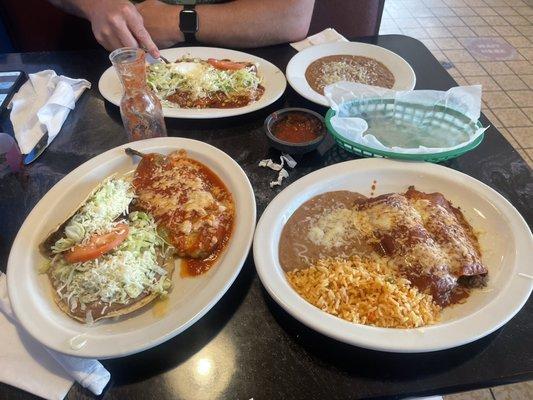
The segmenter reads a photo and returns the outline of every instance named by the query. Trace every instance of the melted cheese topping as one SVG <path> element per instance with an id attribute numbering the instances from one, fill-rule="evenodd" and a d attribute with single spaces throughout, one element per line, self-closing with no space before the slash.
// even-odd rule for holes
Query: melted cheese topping
<path id="1" fill-rule="evenodd" d="M 390 194 L 355 204 L 351 209 L 341 208 L 325 210 L 319 217 L 310 220 L 307 232 L 307 239 L 327 252 L 333 249 L 343 256 L 343 250 L 356 244 L 355 240 L 368 244 L 379 254 L 387 257 L 394 268 L 403 272 L 421 287 L 430 289 L 434 296 L 445 296 L 439 300 L 444 304 L 449 300 L 446 293 L 457 285 L 457 279 L 464 275 L 468 276 L 487 273 L 482 265 L 474 242 L 452 208 L 424 198 L 416 198 L 415 195 Z"/>
<path id="2" fill-rule="evenodd" d="M 446 261 L 457 275 L 461 275 L 464 266 L 479 263 L 477 251 L 458 222 L 454 214 L 450 212 L 444 207 L 438 204 L 432 204 L 429 200 L 423 199 L 409 201 L 420 215 L 424 226 L 432 233 L 435 240 L 446 255 Z"/>
<path id="3" fill-rule="evenodd" d="M 351 219 L 352 211 L 345 208 L 341 208 L 332 211 L 323 213 L 320 218 L 312 223 L 308 233 L 308 239 L 315 244 L 328 248 L 339 247 L 347 244 L 349 239 L 346 235 L 354 230 L 351 229 L 354 227 L 353 222 Z"/>
<path id="4" fill-rule="evenodd" d="M 337 61 L 333 62 L 324 63 L 320 71 L 322 74 L 320 78 L 319 83 L 322 87 L 342 81 L 354 81 L 366 84 L 370 83 L 367 68 L 359 64 L 356 64 L 345 61 Z"/>
<path id="5" fill-rule="evenodd" d="M 136 205 L 155 216 L 157 223 L 167 231 L 167 238 L 177 250 L 179 255 L 197 258 L 205 258 L 212 252 L 221 238 L 223 233 L 230 229 L 234 208 L 231 196 L 221 185 L 216 177 L 203 165 L 187 157 L 183 151 L 172 154 L 166 158 L 162 157 L 158 160 L 155 155 L 146 156 L 138 167 L 134 181 L 137 196 Z"/>

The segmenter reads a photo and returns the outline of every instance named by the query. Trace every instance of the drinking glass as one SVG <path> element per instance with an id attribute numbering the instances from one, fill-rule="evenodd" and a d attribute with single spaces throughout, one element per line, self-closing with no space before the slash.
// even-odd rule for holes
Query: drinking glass
<path id="1" fill-rule="evenodd" d="M 161 103 L 157 97 L 148 87 L 146 83 L 146 74 L 145 51 L 137 48 L 126 47 L 120 48 L 112 52 L 109 57 L 118 74 L 124 89 L 124 93 L 120 105 L 120 109 L 122 120 L 130 141 L 139 140 L 156 137 L 167 136 L 166 128 L 163 115 Z"/>

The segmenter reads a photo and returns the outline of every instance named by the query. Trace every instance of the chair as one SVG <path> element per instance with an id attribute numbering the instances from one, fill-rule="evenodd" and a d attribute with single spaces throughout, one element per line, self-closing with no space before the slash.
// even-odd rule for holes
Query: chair
<path id="1" fill-rule="evenodd" d="M 309 31 L 309 35 L 314 34 L 330 27 L 335 29 L 340 33 L 350 38 L 366 36 L 373 36 L 378 34 L 384 7 L 385 0 L 315 0 L 315 5 Z"/>
<path id="2" fill-rule="evenodd" d="M 92 48 L 96 48 L 98 44 L 92 34 L 90 23 L 83 19 L 68 14 L 56 8 L 45 0 L 0 0 L 0 14 L 12 44 L 14 51 L 19 52 L 63 50 L 74 50 Z"/>
<path id="3" fill-rule="evenodd" d="M 69 15 L 54 7 L 45 0 L 1 0 L 0 5 L 0 17 L 3 21 L 15 52 L 39 51 L 70 50 L 96 48 L 98 44 L 92 34 L 90 25 L 87 21 L 77 17 Z M 309 34 L 313 34 L 331 26 L 348 37 L 371 36 L 378 33 L 385 0 L 316 0 L 310 27 Z"/>

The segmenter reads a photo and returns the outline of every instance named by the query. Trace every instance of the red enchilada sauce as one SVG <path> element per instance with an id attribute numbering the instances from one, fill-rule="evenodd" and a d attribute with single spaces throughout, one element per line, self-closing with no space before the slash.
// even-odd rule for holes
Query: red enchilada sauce
<path id="1" fill-rule="evenodd" d="M 206 272 L 215 264 L 223 250 L 226 248 L 227 243 L 229 240 L 232 229 L 232 226 L 230 226 L 228 231 L 223 237 L 222 241 L 219 245 L 210 256 L 204 259 L 184 258 L 181 263 L 180 277 L 191 277 L 200 275 Z"/>
<path id="2" fill-rule="evenodd" d="M 312 141 L 322 135 L 323 125 L 321 121 L 316 117 L 307 113 L 301 112 L 291 112 L 279 117 L 281 118 L 272 125 L 272 132 L 275 137 L 283 141 L 294 143 L 304 143 Z"/>
<path id="3" fill-rule="evenodd" d="M 337 257 L 348 259 L 354 255 L 378 255 L 385 258 L 389 266 L 397 270 L 399 275 L 407 279 L 422 292 L 431 294 L 435 303 L 442 307 L 464 302 L 472 289 L 484 286 L 488 272 L 482 263 L 478 240 L 473 230 L 459 209 L 454 207 L 441 193 L 422 193 L 411 186 L 405 194 L 391 193 L 372 198 L 351 191 L 336 191 L 323 193 L 310 199 L 299 207 L 288 220 L 282 231 L 279 243 L 279 261 L 285 272 L 305 268 L 317 260 Z M 352 210 L 363 218 L 345 217 L 346 225 L 338 219 L 331 223 L 329 230 L 335 231 L 340 240 L 330 244 L 312 239 L 310 232 L 313 227 L 319 227 L 319 219 L 341 209 Z M 364 223 L 355 225 L 355 221 L 368 221 Z M 340 229 L 334 229 L 337 222 Z"/>
<path id="4" fill-rule="evenodd" d="M 181 150 L 166 156 L 154 153 L 145 155 L 136 170 L 133 185 L 137 196 L 134 206 L 153 215 L 158 227 L 158 233 L 174 247 L 176 255 L 182 258 L 181 267 L 181 276 L 194 276 L 206 273 L 216 262 L 226 247 L 232 233 L 234 214 L 234 204 L 232 196 L 220 178 L 205 165 L 188 157 L 185 151 Z M 195 201 L 194 196 L 201 192 L 211 194 L 213 201 L 202 206 L 200 201 Z M 188 229 L 183 228 L 188 225 Z"/>
<path id="5" fill-rule="evenodd" d="M 166 98 L 169 101 L 178 105 L 182 108 L 194 108 L 198 109 L 217 108 L 227 109 L 230 108 L 239 108 L 244 107 L 261 98 L 265 90 L 263 86 L 259 85 L 256 90 L 239 95 L 229 96 L 223 92 L 218 92 L 214 93 L 210 96 L 199 98 L 195 98 L 188 92 L 178 91 Z"/>

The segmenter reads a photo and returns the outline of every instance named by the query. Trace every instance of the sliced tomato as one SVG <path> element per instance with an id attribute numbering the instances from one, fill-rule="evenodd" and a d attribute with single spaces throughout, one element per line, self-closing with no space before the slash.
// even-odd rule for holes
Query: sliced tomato
<path id="1" fill-rule="evenodd" d="M 214 68 L 222 70 L 238 70 L 247 67 L 249 64 L 245 62 L 237 62 L 226 60 L 219 60 L 211 58 L 207 60 L 209 64 L 213 66 Z"/>
<path id="2" fill-rule="evenodd" d="M 127 237 L 129 232 L 129 228 L 127 224 L 123 223 L 118 223 L 111 232 L 101 235 L 93 235 L 86 244 L 74 246 L 71 250 L 67 251 L 64 255 L 65 260 L 69 263 L 83 262 L 95 259 L 112 250 L 119 246 Z"/>

